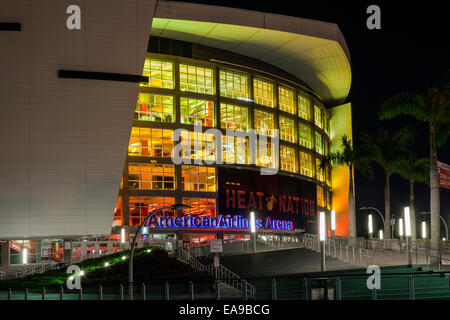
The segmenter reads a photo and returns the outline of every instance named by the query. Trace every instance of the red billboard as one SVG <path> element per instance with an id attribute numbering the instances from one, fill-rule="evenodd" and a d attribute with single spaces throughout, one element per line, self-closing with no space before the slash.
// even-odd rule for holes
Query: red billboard
<path id="1" fill-rule="evenodd" d="M 437 161 L 438 167 L 439 177 L 440 187 L 443 188 L 450 189 L 450 166 L 441 162 Z"/>

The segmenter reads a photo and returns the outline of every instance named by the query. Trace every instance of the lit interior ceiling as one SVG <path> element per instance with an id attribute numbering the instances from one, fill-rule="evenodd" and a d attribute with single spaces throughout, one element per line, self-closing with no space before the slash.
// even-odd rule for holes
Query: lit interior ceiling
<path id="1" fill-rule="evenodd" d="M 328 103 L 338 103 L 344 101 L 349 92 L 351 84 L 351 77 L 350 58 L 345 41 L 337 25 L 328 23 L 298 18 L 237 9 L 176 2 L 159 2 L 152 26 L 151 35 L 185 41 L 226 50 L 248 56 L 276 66 L 296 76 L 307 84 Z"/>

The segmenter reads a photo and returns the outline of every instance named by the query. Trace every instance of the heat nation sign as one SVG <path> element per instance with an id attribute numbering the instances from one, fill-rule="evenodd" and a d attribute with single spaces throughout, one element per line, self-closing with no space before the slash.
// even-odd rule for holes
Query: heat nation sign
<path id="1" fill-rule="evenodd" d="M 450 166 L 441 162 L 437 161 L 439 176 L 440 187 L 443 188 L 450 189 Z"/>

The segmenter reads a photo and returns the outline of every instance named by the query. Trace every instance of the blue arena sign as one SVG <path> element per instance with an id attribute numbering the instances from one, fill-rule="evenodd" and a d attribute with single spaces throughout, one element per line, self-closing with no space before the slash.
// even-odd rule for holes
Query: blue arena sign
<path id="1" fill-rule="evenodd" d="M 195 217 L 189 215 L 184 217 L 176 217 L 162 216 L 156 217 L 154 216 L 149 219 L 148 226 L 155 228 L 178 228 L 211 229 L 250 229 L 250 220 L 240 215 L 230 216 L 231 215 L 226 216 L 220 215 L 217 217 Z M 289 231 L 293 230 L 293 222 L 284 220 L 275 220 L 270 217 L 267 217 L 263 219 L 255 219 L 256 229 L 267 230 L 280 230 Z"/>

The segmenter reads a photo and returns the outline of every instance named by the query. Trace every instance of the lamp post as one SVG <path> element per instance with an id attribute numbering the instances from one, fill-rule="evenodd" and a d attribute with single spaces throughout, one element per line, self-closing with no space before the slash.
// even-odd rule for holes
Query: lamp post
<path id="1" fill-rule="evenodd" d="M 331 213 L 331 234 L 333 240 L 335 237 L 336 221 L 336 217 L 335 210 L 332 210 Z"/>
<path id="2" fill-rule="evenodd" d="M 133 292 L 134 294 L 133 285 L 133 264 L 134 250 L 137 238 L 138 238 L 139 234 L 144 226 L 151 217 L 167 209 L 177 210 L 182 209 L 190 208 L 192 207 L 182 204 L 175 204 L 171 206 L 162 207 L 162 208 L 156 210 L 147 216 L 143 221 L 136 232 L 131 245 L 130 250 L 130 257 L 128 265 L 128 269 L 129 291 L 129 296 L 130 300 L 133 300 Z"/>
<path id="3" fill-rule="evenodd" d="M 372 239 L 373 233 L 373 226 L 372 215 L 369 215 L 368 218 L 368 226 L 369 238 Z"/>
<path id="4" fill-rule="evenodd" d="M 325 255 L 325 250 L 326 230 L 326 221 L 325 212 L 320 212 L 319 230 L 319 234 L 321 253 L 321 270 L 322 272 L 326 270 Z"/>
<path id="5" fill-rule="evenodd" d="M 445 226 L 446 236 L 444 239 L 448 239 L 448 227 L 446 222 L 442 216 L 440 216 L 440 218 L 444 225 Z M 428 211 L 422 211 L 424 212 L 419 212 L 419 214 L 425 214 L 423 215 L 430 214 L 430 212 Z"/>
<path id="6" fill-rule="evenodd" d="M 403 219 L 401 218 L 399 218 L 399 234 L 400 240 L 403 240 L 404 233 L 403 224 Z"/>
<path id="7" fill-rule="evenodd" d="M 254 211 L 251 211 L 250 214 L 250 224 L 251 234 L 253 246 L 253 253 L 256 253 L 256 226 L 255 215 Z"/>
<path id="8" fill-rule="evenodd" d="M 409 207 L 405 207 L 404 209 L 405 227 L 405 231 L 407 242 L 407 250 L 408 262 L 408 266 L 412 266 L 411 245 L 411 229 L 410 216 L 410 212 Z"/>
<path id="9" fill-rule="evenodd" d="M 379 230 L 379 239 L 382 240 L 383 240 L 383 230 Z"/>
<path id="10" fill-rule="evenodd" d="M 426 223 L 424 220 L 422 223 L 422 238 L 424 241 L 427 237 Z"/>
<path id="11" fill-rule="evenodd" d="M 385 220 L 383 215 L 377 208 L 373 207 L 361 207 L 360 210 L 372 210 L 378 213 L 379 217 L 380 216 L 383 223 L 383 229 L 385 229 Z"/>

